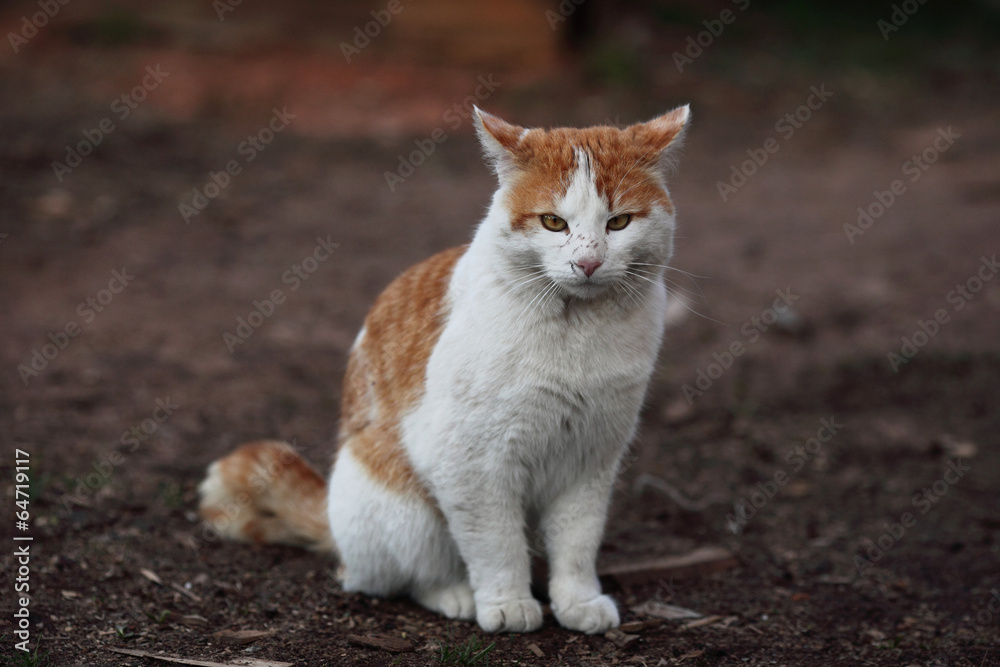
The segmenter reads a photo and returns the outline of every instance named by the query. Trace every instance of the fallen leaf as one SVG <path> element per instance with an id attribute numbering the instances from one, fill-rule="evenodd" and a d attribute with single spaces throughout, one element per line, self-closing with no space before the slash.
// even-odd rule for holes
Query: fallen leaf
<path id="1" fill-rule="evenodd" d="M 704 655 L 704 650 L 695 650 L 684 654 L 677 659 L 683 661 L 689 659 L 696 658 L 700 657 Z"/>
<path id="2" fill-rule="evenodd" d="M 692 629 L 702 627 L 714 624 L 724 620 L 726 617 L 719 615 L 715 615 L 696 620 L 683 624 L 683 628 Z"/>
<path id="3" fill-rule="evenodd" d="M 801 601 L 809 600 L 811 596 L 806 593 L 797 593 L 791 596 L 790 600 L 794 602 Z"/>
<path id="4" fill-rule="evenodd" d="M 206 625 L 209 623 L 208 619 L 196 614 L 191 614 L 189 615 L 185 615 L 181 617 L 179 622 L 183 625 L 190 626 L 201 626 Z"/>
<path id="5" fill-rule="evenodd" d="M 621 624 L 618 629 L 626 633 L 636 633 L 651 628 L 663 625 L 664 620 L 659 618 L 658 619 L 646 621 L 635 621 Z"/>
<path id="6" fill-rule="evenodd" d="M 406 640 L 390 636 L 371 635 L 367 636 L 353 635 L 348 635 L 347 638 L 350 643 L 367 647 L 384 650 L 395 653 L 408 652 L 414 650 L 412 643 Z"/>
<path id="7" fill-rule="evenodd" d="M 235 658 L 233 663 L 220 663 L 211 661 L 197 660 L 155 654 L 145 651 L 114 648 L 109 647 L 108 650 L 115 653 L 156 660 L 177 664 L 199 667 L 295 667 L 294 663 L 282 662 L 250 658 Z"/>
<path id="8" fill-rule="evenodd" d="M 642 604 L 631 608 L 632 612 L 640 615 L 669 620 L 694 619 L 700 618 L 704 615 L 693 610 L 677 606 L 664 603 L 654 600 L 649 600 Z"/>
<path id="9" fill-rule="evenodd" d="M 544 657 L 544 653 L 540 647 L 535 643 L 532 642 L 527 645 L 527 648 L 539 658 Z"/>
<path id="10" fill-rule="evenodd" d="M 171 588 L 186 596 L 192 600 L 196 602 L 201 602 L 202 600 L 199 596 L 188 590 L 179 584 L 175 583 L 171 583 Z"/>
<path id="11" fill-rule="evenodd" d="M 65 599 L 70 600 L 80 598 L 81 594 L 77 592 L 73 591 L 65 590 L 61 590 L 61 596 Z"/>
<path id="12" fill-rule="evenodd" d="M 598 575 L 604 578 L 611 578 L 623 588 L 636 584 L 642 584 L 672 577 L 681 577 L 702 574 L 707 574 L 734 567 L 739 564 L 733 553 L 720 547 L 702 547 L 686 554 L 642 560 L 601 568 Z"/>
<path id="13" fill-rule="evenodd" d="M 634 634 L 627 634 L 618 629 L 611 629 L 604 634 L 605 638 L 611 641 L 620 648 L 622 648 L 633 641 L 639 639 L 639 636 Z"/>
<path id="14" fill-rule="evenodd" d="M 242 645 L 251 643 L 258 640 L 272 637 L 276 635 L 278 631 L 272 630 L 267 631 L 261 630 L 224 630 L 212 634 L 212 636 L 226 643 Z"/>
<path id="15" fill-rule="evenodd" d="M 162 586 L 163 585 L 162 581 L 158 575 L 150 570 L 143 568 L 140 570 L 140 574 L 147 579 L 152 582 Z"/>

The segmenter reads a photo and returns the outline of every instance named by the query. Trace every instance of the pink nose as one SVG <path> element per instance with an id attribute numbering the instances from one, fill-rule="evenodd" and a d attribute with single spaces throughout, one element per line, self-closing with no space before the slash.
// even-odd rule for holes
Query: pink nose
<path id="1" fill-rule="evenodd" d="M 597 260 L 584 260 L 576 262 L 576 265 L 581 268 L 588 278 L 602 265 L 602 262 Z"/>

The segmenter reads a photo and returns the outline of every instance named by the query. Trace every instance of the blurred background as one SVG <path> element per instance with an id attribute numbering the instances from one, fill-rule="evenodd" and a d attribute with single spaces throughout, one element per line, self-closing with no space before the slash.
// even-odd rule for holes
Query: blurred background
<path id="1" fill-rule="evenodd" d="M 503 638 L 492 655 L 501 663 L 645 661 L 649 664 L 834 664 L 1000 664 L 1000 437 L 1000 271 L 995 259 L 1000 239 L 1000 5 L 993 0 L 811 3 L 802 1 L 612 2 L 605 0 L 411 0 L 263 3 L 245 0 L 191 2 L 38 0 L 0 4 L 0 431 L 9 447 L 31 452 L 32 527 L 37 543 L 33 627 L 54 664 L 146 664 L 107 648 L 139 648 L 222 661 L 230 651 L 210 635 L 221 628 L 269 628 L 280 633 L 255 649 L 272 658 L 322 665 L 334 648 L 342 661 L 382 664 L 386 654 L 348 644 L 347 632 L 409 633 L 418 647 L 467 642 L 478 631 L 466 624 L 446 624 L 403 601 L 376 605 L 338 592 L 323 558 L 284 549 L 251 549 L 204 540 L 194 513 L 196 486 L 207 463 L 249 438 L 287 438 L 323 470 L 329 465 L 347 350 L 373 298 L 404 268 L 471 235 L 495 188 L 468 120 L 473 104 L 525 126 L 628 125 L 689 102 L 694 116 L 671 191 L 680 215 L 675 270 L 666 276 L 677 301 L 634 454 L 621 479 L 601 558 L 604 567 L 716 546 L 736 554 L 738 565 L 687 579 L 652 578 L 616 590 L 626 622 L 648 619 L 636 606 L 655 599 L 724 619 L 687 632 L 670 625 L 616 639 L 585 638 L 571 644 L 550 621 L 539 636 Z M 2 587 L 10 586 L 12 556 L 3 556 Z M 420 650 L 398 664 L 423 664 Z"/>

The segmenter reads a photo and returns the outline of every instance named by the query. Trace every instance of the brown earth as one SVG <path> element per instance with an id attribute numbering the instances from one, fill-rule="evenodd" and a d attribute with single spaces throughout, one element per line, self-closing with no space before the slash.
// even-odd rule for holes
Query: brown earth
<path id="1" fill-rule="evenodd" d="M 442 649 L 495 641 L 490 663 L 532 665 L 990 665 L 1000 657 L 1000 459 L 1000 280 L 993 280 L 998 242 L 1000 129 L 995 76 L 905 82 L 852 72 L 790 72 L 761 56 L 754 85 L 707 70 L 679 77 L 668 58 L 642 94 L 597 86 L 572 66 L 552 74 L 495 73 L 504 84 L 480 103 L 516 122 L 548 125 L 637 120 L 689 101 L 695 118 L 672 190 L 681 217 L 676 266 L 670 282 L 695 312 L 670 327 L 632 460 L 620 482 L 600 560 L 608 565 L 719 544 L 738 554 L 739 567 L 707 576 L 638 584 L 614 591 L 627 622 L 647 619 L 632 608 L 654 598 L 722 619 L 690 629 L 675 621 L 635 632 L 636 639 L 576 636 L 548 621 L 538 634 L 486 637 L 472 624 L 445 621 L 404 600 L 372 600 L 338 591 L 331 561 L 302 551 L 220 543 L 204 532 L 195 514 L 195 488 L 207 464 L 245 439 L 287 438 L 320 467 L 329 462 L 347 348 L 374 298 L 394 276 L 416 261 L 468 238 L 494 187 L 466 121 L 454 128 L 443 114 L 472 94 L 487 71 L 330 65 L 330 59 L 286 49 L 247 59 L 147 48 L 104 50 L 54 40 L 2 64 L 0 256 L 0 432 L 5 435 L 4 498 L 14 512 L 15 451 L 30 455 L 30 528 L 20 533 L 9 513 L 2 534 L 31 535 L 31 636 L 54 665 L 162 665 L 109 651 L 116 647 L 224 663 L 248 657 L 304 664 L 438 665 Z M 335 98 L 349 131 L 309 106 L 248 163 L 238 147 L 292 100 Z M 171 74 L 127 119 L 113 115 L 108 104 L 160 61 Z M 58 181 L 51 164 L 109 115 L 116 126 L 92 155 Z M 179 208 L 232 160 L 241 168 L 217 197 L 187 223 Z M 11 632 L 17 560 L 9 549 L 1 558 L 5 640 L 0 655 L 16 657 Z M 773 137 L 779 149 L 724 201 L 717 184 Z M 390 188 L 385 177 L 440 126 L 446 138 L 404 181 Z M 823 84 L 833 94 L 789 137 L 775 125 Z M 238 345 L 223 337 L 278 289 L 283 301 Z M 844 230 L 898 179 L 892 205 L 859 236 Z M 415 651 L 396 654 L 352 642 L 349 635 L 405 637 Z M 258 82 L 238 100 L 202 95 L 225 80 Z M 212 635 L 225 629 L 275 632 L 243 645 Z M 645 477 L 652 475 L 695 502 L 678 504 Z M 776 321 L 770 308 L 781 293 L 793 306 Z M 329 261 L 309 262 L 317 246 L 334 245 Z M 920 347 L 894 370 L 905 338 Z M 746 522 L 731 520 L 741 499 L 751 502 Z M 934 163 L 913 171 L 912 156 L 925 153 Z M 343 70 L 311 98 L 306 92 Z"/>

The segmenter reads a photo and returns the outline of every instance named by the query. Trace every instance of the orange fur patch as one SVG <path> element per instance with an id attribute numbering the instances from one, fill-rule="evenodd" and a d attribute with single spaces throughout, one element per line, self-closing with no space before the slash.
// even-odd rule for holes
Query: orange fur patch
<path id="1" fill-rule="evenodd" d="M 446 293 L 455 264 L 466 250 L 464 246 L 442 252 L 409 269 L 392 283 L 379 297 L 365 320 L 365 334 L 351 354 L 345 378 L 341 428 L 339 438 L 341 447 L 348 447 L 356 459 L 376 479 L 392 490 L 428 497 L 416 475 L 400 440 L 399 426 L 401 418 L 422 396 L 427 362 L 445 324 L 447 314 Z"/>
<path id="2" fill-rule="evenodd" d="M 559 128 L 545 131 L 537 129 L 524 132 L 523 128 L 506 124 L 494 117 L 484 117 L 484 126 L 511 155 L 516 169 L 506 203 L 512 214 L 511 227 L 516 230 L 528 230 L 541 213 L 551 213 L 555 203 L 565 195 L 572 173 L 578 168 L 576 152 L 581 147 L 586 153 L 597 191 L 604 198 L 612 212 L 633 214 L 641 217 L 649 214 L 650 207 L 657 204 L 669 212 L 673 210 L 672 202 L 662 186 L 657 171 L 660 155 L 681 131 L 682 126 L 668 115 L 660 119 L 621 130 L 605 126 L 582 129 Z"/>

